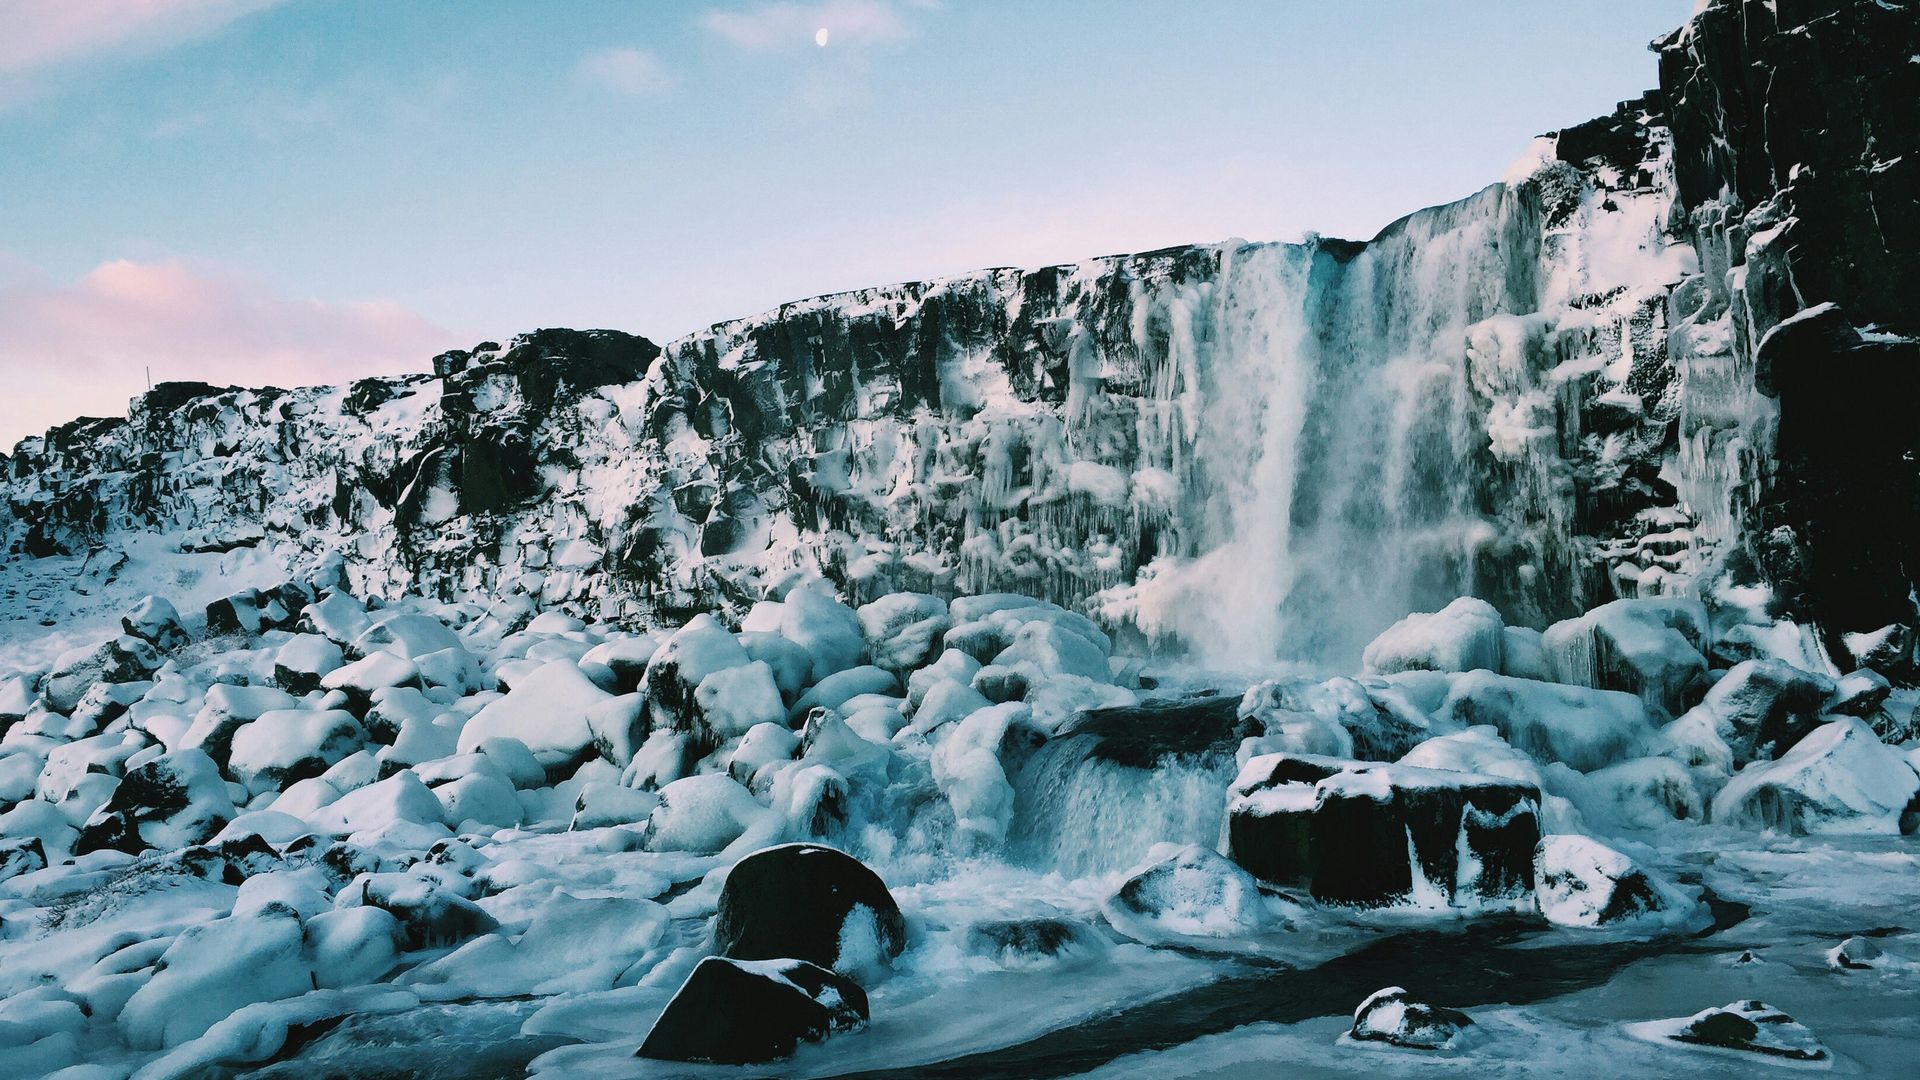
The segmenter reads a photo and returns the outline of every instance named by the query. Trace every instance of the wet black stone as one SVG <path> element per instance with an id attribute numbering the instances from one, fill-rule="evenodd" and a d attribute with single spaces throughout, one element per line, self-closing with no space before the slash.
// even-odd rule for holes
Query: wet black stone
<path id="1" fill-rule="evenodd" d="M 1253 728 L 1238 717 L 1239 698 L 1229 695 L 1211 695 L 1125 707 L 1088 710 L 1076 716 L 1055 734 L 1056 741 L 1077 738 L 1091 740 L 1090 757 L 1129 768 L 1150 769 L 1169 758 L 1201 756 L 1225 751 L 1230 753 Z"/>
<path id="2" fill-rule="evenodd" d="M 863 1026 L 869 1017 L 867 995 L 857 984 L 821 966 L 794 960 L 776 972 L 755 969 L 720 957 L 707 957 L 696 966 L 650 1030 L 636 1056 L 666 1060 L 740 1064 L 768 1063 L 791 1055 L 801 1041 L 813 1042 Z"/>
<path id="3" fill-rule="evenodd" d="M 967 929 L 967 950 L 978 955 L 1015 955 L 1032 958 L 1057 956 L 1082 938 L 1084 931 L 1078 924 L 1063 919 L 1049 918 L 989 921 L 975 924 Z"/>
<path id="4" fill-rule="evenodd" d="M 1416 857 L 1422 877 L 1456 903 L 1470 898 L 1509 898 L 1531 892 L 1534 884 L 1533 851 L 1540 837 L 1537 812 L 1540 793 L 1531 785 L 1496 777 L 1440 773 L 1301 755 L 1277 755 L 1270 776 L 1245 791 L 1296 785 L 1308 793 L 1319 781 L 1350 770 L 1386 771 L 1392 798 L 1381 802 L 1367 794 L 1333 790 L 1302 798 L 1300 808 L 1266 811 L 1244 804 L 1229 811 L 1228 855 L 1258 878 L 1278 885 L 1308 889 L 1316 901 L 1369 908 L 1403 902 L 1413 889 Z M 1461 836 L 1482 869 L 1469 898 L 1456 895 Z"/>
<path id="5" fill-rule="evenodd" d="M 730 872 L 720 895 L 713 933 L 715 946 L 720 955 L 740 960 L 799 959 L 831 968 L 838 964 L 842 927 L 857 905 L 872 910 L 882 949 L 887 957 L 897 956 L 905 947 L 905 921 L 883 880 L 858 860 L 836 849 L 814 844 L 791 844 L 760 850 L 739 861 Z"/>

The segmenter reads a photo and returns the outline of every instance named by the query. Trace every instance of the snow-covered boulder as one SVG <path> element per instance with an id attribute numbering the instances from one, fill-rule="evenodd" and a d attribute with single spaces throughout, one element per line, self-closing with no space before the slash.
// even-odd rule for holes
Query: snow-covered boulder
<path id="1" fill-rule="evenodd" d="M 432 792 L 414 773 L 403 771 L 383 780 L 341 795 L 306 817 L 317 827 L 342 835 L 363 832 L 377 832 L 397 825 L 414 824 L 444 825 L 445 821 L 444 809 Z"/>
<path id="2" fill-rule="evenodd" d="M 1622 692 L 1536 682 L 1477 671 L 1458 676 L 1436 714 L 1440 720 L 1461 727 L 1491 725 L 1512 745 L 1544 761 L 1558 761 L 1582 771 L 1600 768 L 1631 756 L 1651 743 L 1656 733 L 1644 705 L 1636 696 Z"/>
<path id="3" fill-rule="evenodd" d="M 162 651 L 170 651 L 189 643 L 190 639 L 173 604 L 160 596 L 148 595 L 138 602 L 122 616 L 121 623 L 124 634 L 146 641 Z"/>
<path id="4" fill-rule="evenodd" d="M 118 1024 L 128 1045 L 148 1050 L 172 1047 L 198 1036 L 245 1005 L 295 996 L 314 988 L 313 973 L 306 956 L 303 928 L 298 914 L 288 908 L 274 904 L 252 915 L 224 918 L 188 928 L 160 955 L 154 976 L 134 991 L 118 1015 Z"/>
<path id="5" fill-rule="evenodd" d="M 723 773 L 683 777 L 660 788 L 661 804 L 650 813 L 644 834 L 646 848 L 657 851 L 719 852 L 741 837 L 750 827 L 766 818 L 770 812 L 736 781 Z"/>
<path id="6" fill-rule="evenodd" d="M 647 704 L 645 694 L 629 692 L 594 703 L 586 709 L 584 717 L 595 750 L 605 761 L 622 768 L 629 764 L 645 737 L 647 724 Z"/>
<path id="7" fill-rule="evenodd" d="M 380 614 L 351 644 L 352 651 L 363 657 L 379 652 L 386 652 L 410 660 L 449 648 L 463 648 L 460 637 L 439 620 L 429 615 L 401 611 Z"/>
<path id="8" fill-rule="evenodd" d="M 353 714 L 342 710 L 273 710 L 242 726 L 233 737 L 228 769 L 233 778 L 255 794 L 283 788 L 296 781 L 316 776 L 366 745 L 367 733 Z"/>
<path id="9" fill-rule="evenodd" d="M 1411 613 L 1374 639 L 1363 652 L 1364 670 L 1370 674 L 1388 674 L 1411 670 L 1461 672 L 1482 669 L 1498 672 L 1503 671 L 1504 621 L 1493 605 L 1472 597 L 1460 597 L 1434 613 Z"/>
<path id="10" fill-rule="evenodd" d="M 1466 1042 L 1473 1026 L 1471 1018 L 1461 1011 L 1412 999 L 1404 988 L 1393 986 L 1374 992 L 1356 1009 L 1352 1026 L 1343 1038 L 1358 1042 L 1378 1042 L 1409 1049 L 1438 1051 L 1456 1049 Z"/>
<path id="11" fill-rule="evenodd" d="M 643 677 L 654 727 L 710 737 L 702 728 L 696 693 L 700 683 L 714 673 L 754 662 L 740 642 L 713 615 L 699 614 L 666 639 L 651 656 Z"/>
<path id="12" fill-rule="evenodd" d="M 1532 785 L 1504 778 L 1302 755 L 1274 754 L 1249 759 L 1229 789 L 1227 839 L 1229 857 L 1264 881 L 1308 889 L 1316 900 L 1340 905 L 1504 909 L 1530 903 L 1534 884 L 1533 853 L 1539 838 L 1539 790 Z"/>
<path id="13" fill-rule="evenodd" d="M 932 655 L 942 636 L 951 624 L 946 601 L 925 593 L 891 593 L 860 607 L 856 611 L 873 664 L 899 676 L 923 665 Z"/>
<path id="14" fill-rule="evenodd" d="M 1707 662 L 1702 654 L 1708 623 L 1704 605 L 1698 600 L 1680 597 L 1620 599 L 1546 629 L 1542 641 L 1548 667 L 1556 681 L 1589 688 L 1624 691 L 1639 696 L 1651 712 L 1663 719 L 1677 716 L 1693 704 L 1704 685 Z"/>
<path id="15" fill-rule="evenodd" d="M 840 709 L 849 701 L 860 696 L 874 694 L 892 695 L 900 693 L 900 685 L 893 673 L 878 666 L 863 665 L 836 672 L 815 684 L 799 697 L 788 714 L 790 719 L 804 718 L 813 708 Z"/>
<path id="16" fill-rule="evenodd" d="M 790 1056 L 801 1041 L 818 1042 L 835 1033 L 863 1028 L 869 1016 L 867 996 L 858 984 L 827 969 L 803 961 L 782 959 L 750 962 L 708 956 L 696 966 L 649 1031 L 638 1052 L 640 1057 L 732 1065 L 766 1063 Z"/>
<path id="17" fill-rule="evenodd" d="M 979 660 L 959 650 L 950 648 L 945 650 L 931 663 L 912 672 L 906 679 L 908 707 L 910 711 L 918 709 L 923 699 L 934 686 L 950 681 L 970 686 L 974 676 L 983 666 Z"/>
<path id="18" fill-rule="evenodd" d="M 1707 803 L 1694 772 L 1669 755 L 1631 759 L 1584 775 L 1557 763 L 1548 767 L 1546 781 L 1548 787 L 1572 801 L 1585 821 L 1597 827 L 1651 829 L 1676 821 L 1704 821 Z"/>
<path id="19" fill-rule="evenodd" d="M 1297 678 L 1270 680 L 1251 686 L 1242 697 L 1238 716 L 1255 727 L 1260 737 L 1260 752 L 1286 752 L 1392 761 L 1434 734 L 1429 720 L 1412 712 L 1382 708 L 1366 685 L 1354 679 L 1339 677 L 1322 681 Z"/>
<path id="20" fill-rule="evenodd" d="M 932 778 L 952 806 L 958 838 L 965 846 L 990 849 L 1003 841 L 1012 818 L 1014 793 L 1001 761 L 1001 749 L 1012 728 L 1030 723 L 1030 709 L 1023 703 L 1006 703 L 979 710 L 941 732 L 931 758 Z"/>
<path id="21" fill-rule="evenodd" d="M 1745 660 L 1728 671 L 1709 690 L 1692 712 L 1702 712 L 1712 719 L 1716 731 L 1732 752 L 1735 764 L 1776 757 L 1785 752 L 1819 724 L 1827 702 L 1836 688 L 1832 678 L 1799 669 L 1777 659 Z"/>
<path id="22" fill-rule="evenodd" d="M 89 689 L 99 682 L 122 683 L 149 679 L 164 660 L 154 645 L 138 637 L 122 635 L 96 646 L 69 650 L 58 657 L 42 684 L 42 695 L 53 711 L 63 714 L 71 713 Z"/>
<path id="23" fill-rule="evenodd" d="M 1625 1029 L 1631 1036 L 1655 1043 L 1667 1043 L 1754 1055 L 1754 1065 L 1770 1060 L 1812 1063 L 1831 1062 L 1832 1054 L 1809 1029 L 1763 1001 L 1748 999 L 1705 1010 L 1688 1017 L 1629 1024 Z"/>
<path id="24" fill-rule="evenodd" d="M 274 658 L 274 684 L 291 693 L 302 695 L 319 688 L 323 677 L 344 665 L 344 657 L 340 646 L 319 634 L 300 634 L 291 638 L 276 651 Z"/>
<path id="25" fill-rule="evenodd" d="M 805 649 L 813 659 L 810 681 L 817 682 L 836 672 L 860 665 L 868 644 L 859 617 L 853 610 L 833 597 L 814 588 L 804 586 L 790 591 L 785 598 L 778 631 L 782 636 Z"/>
<path id="26" fill-rule="evenodd" d="M 741 735 L 758 724 L 783 722 L 787 716 L 787 710 L 770 666 L 761 660 L 716 671 L 702 679 L 695 691 L 695 702 L 705 728 L 714 739 L 723 740 Z"/>
<path id="27" fill-rule="evenodd" d="M 1214 938 L 1241 937 L 1259 933 L 1277 921 L 1280 916 L 1250 873 L 1220 854 L 1197 845 L 1156 844 L 1141 863 L 1130 870 L 1121 886 L 1103 902 L 1102 909 L 1110 924 L 1128 936 L 1153 943 L 1185 937 Z"/>
<path id="28" fill-rule="evenodd" d="M 384 909 L 370 905 L 324 911 L 307 919 L 304 927 L 314 986 L 319 989 L 342 988 L 373 982 L 388 974 L 398 963 L 402 930 L 400 921 Z"/>
<path id="29" fill-rule="evenodd" d="M 446 946 L 498 929 L 499 921 L 461 893 L 453 882 L 465 880 L 416 869 L 408 872 L 362 873 L 340 889 L 334 903 L 336 910 L 374 906 L 391 914 L 398 922 L 396 939 L 403 951 Z"/>
<path id="30" fill-rule="evenodd" d="M 516 940 L 495 934 L 473 939 L 454 952 L 407 974 L 404 982 L 427 998 L 495 998 L 587 993 L 610 990 L 618 979 L 661 941 L 669 921 L 665 907 L 637 897 L 607 896 L 584 898 L 559 890 L 532 913 L 530 926 Z"/>
<path id="31" fill-rule="evenodd" d="M 1676 928 L 1692 920 L 1701 910 L 1696 898 L 1634 863 L 1633 859 L 1587 836 L 1566 834 L 1543 837 L 1535 851 L 1536 892 L 1541 913 L 1554 925 L 1573 927 L 1606 927 L 1629 924 Z"/>
<path id="32" fill-rule="evenodd" d="M 597 781 L 583 784 L 575 799 L 574 812 L 569 825 L 570 832 L 645 822 L 661 800 L 657 794 L 626 787 L 619 784 Z"/>
<path id="33" fill-rule="evenodd" d="M 720 955 L 740 960 L 800 959 L 849 975 L 887 964 L 905 948 L 905 920 L 883 880 L 860 861 L 832 847 L 802 843 L 766 848 L 745 857 L 726 876 L 713 926 L 714 944 Z"/>
<path id="34" fill-rule="evenodd" d="M 173 850 L 206 841 L 230 821 L 236 812 L 229 790 L 216 763 L 203 750 L 184 749 L 159 756 L 128 770 L 107 802 L 85 824 L 75 848 L 80 853 L 108 848 L 135 853 L 150 848 Z"/>
<path id="35" fill-rule="evenodd" d="M 1821 725 L 1778 760 L 1752 763 L 1740 771 L 1714 798 L 1710 815 L 1715 822 L 1801 834 L 1838 833 L 1899 833 L 1901 816 L 1920 789 L 1920 778 L 1900 751 L 1886 745 L 1860 720 L 1846 716 Z"/>
<path id="36" fill-rule="evenodd" d="M 306 606 L 295 620 L 294 629 L 299 632 L 320 635 L 344 648 L 353 644 L 366 630 L 370 621 L 365 604 L 350 594 L 340 590 L 333 590 L 319 600 Z"/>
<path id="37" fill-rule="evenodd" d="M 543 765 L 554 766 L 576 759 L 595 745 L 594 734 L 588 722 L 588 713 L 614 697 L 588 679 L 577 664 L 562 658 L 543 663 L 506 695 L 486 705 L 463 726 L 457 743 L 460 753 L 475 750 L 485 739 L 500 737 L 519 739 Z"/>
<path id="38" fill-rule="evenodd" d="M 493 828 L 517 826 L 523 821 L 524 810 L 512 784 L 504 778 L 483 773 L 475 773 L 433 786 L 431 790 L 442 806 L 445 821 L 462 830 L 474 826 Z"/>

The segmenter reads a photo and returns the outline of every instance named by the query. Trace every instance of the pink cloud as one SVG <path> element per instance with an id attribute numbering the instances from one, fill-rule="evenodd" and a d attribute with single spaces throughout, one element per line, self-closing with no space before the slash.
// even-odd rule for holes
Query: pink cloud
<path id="1" fill-rule="evenodd" d="M 241 17 L 275 5 L 279 0 L 28 0 L 0 4 L 0 104 L 25 97 L 33 73 L 104 53 L 149 54 L 216 33 Z"/>
<path id="2" fill-rule="evenodd" d="M 118 260 L 102 264 L 73 283 L 53 283 L 15 273 L 0 279 L 0 374 L 8 385 L 0 393 L 0 447 L 79 415 L 122 416 L 129 400 L 146 389 L 149 368 L 153 381 L 192 380 L 221 384 L 294 386 L 337 383 L 368 376 L 426 370 L 431 355 L 471 341 L 387 300 L 337 304 L 280 295 L 258 282 L 173 261 L 146 263 Z"/>

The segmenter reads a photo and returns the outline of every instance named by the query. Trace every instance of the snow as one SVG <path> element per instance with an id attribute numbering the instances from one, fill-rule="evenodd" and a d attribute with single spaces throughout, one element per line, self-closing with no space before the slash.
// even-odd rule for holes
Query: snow
<path id="1" fill-rule="evenodd" d="M 1000 746 L 1010 727 L 1030 720 L 1031 710 L 1023 703 L 1008 703 L 979 709 L 940 732 L 931 759 L 933 778 L 953 809 L 956 829 L 970 848 L 993 848 L 1005 840 L 1013 809 L 1013 791 L 999 757 Z"/>
<path id="2" fill-rule="evenodd" d="M 1517 748 L 1546 761 L 1559 761 L 1584 772 L 1621 760 L 1648 744 L 1656 733 L 1639 698 L 1622 692 L 1536 682 L 1497 675 L 1487 671 L 1473 671 L 1457 678 L 1436 714 L 1462 727 L 1490 725 Z"/>
<path id="3" fill-rule="evenodd" d="M 695 693 L 695 700 L 708 727 L 721 738 L 742 735 L 757 724 L 783 722 L 787 712 L 770 666 L 761 660 L 714 672 L 700 681 Z"/>

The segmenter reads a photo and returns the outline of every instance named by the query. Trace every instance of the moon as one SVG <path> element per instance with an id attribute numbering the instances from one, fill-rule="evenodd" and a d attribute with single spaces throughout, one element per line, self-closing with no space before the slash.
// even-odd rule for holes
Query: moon
<path id="1" fill-rule="evenodd" d="M 823 48 L 828 44 L 829 38 L 829 32 L 827 28 L 821 26 L 814 34 L 813 39 L 816 45 Z"/>

